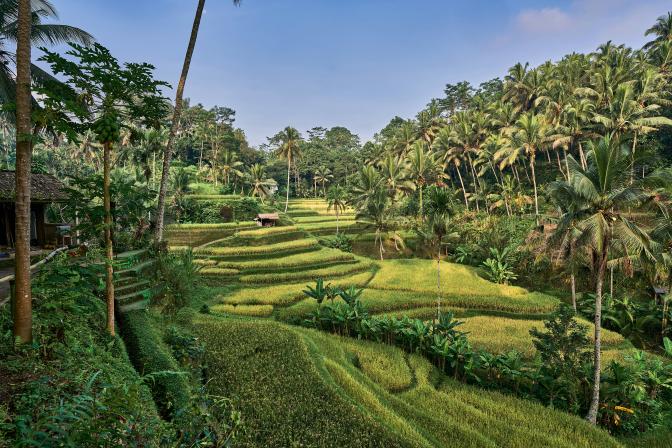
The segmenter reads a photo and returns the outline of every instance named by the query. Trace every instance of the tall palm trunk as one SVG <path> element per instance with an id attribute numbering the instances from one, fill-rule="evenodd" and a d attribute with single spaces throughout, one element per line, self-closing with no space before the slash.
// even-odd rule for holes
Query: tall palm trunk
<path id="1" fill-rule="evenodd" d="M 634 132 L 632 148 L 631 149 L 631 171 L 630 184 L 634 183 L 635 173 L 635 158 L 637 142 L 637 132 Z"/>
<path id="2" fill-rule="evenodd" d="M 595 326 L 594 337 L 594 359 L 593 384 L 590 407 L 586 419 L 593 424 L 596 424 L 600 397 L 601 367 L 601 325 L 602 303 L 602 291 L 607 262 L 607 244 L 604 244 L 600 258 L 598 267 L 596 287 L 595 309 L 594 328 Z"/>
<path id="3" fill-rule="evenodd" d="M 440 238 L 439 240 L 437 254 L 437 319 L 440 319 L 440 315 L 441 313 L 440 309 L 441 303 L 441 294 L 440 271 L 440 267 L 441 249 Z"/>
<path id="4" fill-rule="evenodd" d="M 535 152 L 532 152 L 530 158 L 530 165 L 534 192 L 535 210 L 535 220 L 537 225 L 539 225 L 539 217 L 538 194 L 535 169 Z"/>
<path id="5" fill-rule="evenodd" d="M 455 168 L 457 172 L 463 194 L 466 209 L 469 210 L 469 208 L 466 190 L 461 174 L 459 169 L 459 165 L 457 164 L 457 160 L 453 163 L 455 164 Z"/>
<path id="6" fill-rule="evenodd" d="M 290 185 L 290 179 L 291 159 L 291 152 L 288 152 L 288 156 L 287 175 L 286 194 L 285 213 L 287 212 L 288 208 L 289 193 Z"/>
<path id="7" fill-rule="evenodd" d="M 172 122 L 167 145 L 165 150 L 163 163 L 161 183 L 158 200 L 156 230 L 156 240 L 161 242 L 163 234 L 165 205 L 169 177 L 169 173 L 174 145 L 179 125 L 183 104 L 183 95 L 187 77 L 196 42 L 201 19 L 205 3 L 205 0 L 198 0 L 198 4 L 186 53 L 181 74 L 176 91 L 175 105 Z"/>
<path id="8" fill-rule="evenodd" d="M 423 209 L 423 185 L 424 184 L 420 183 L 419 194 L 419 210 L 420 218 L 424 220 Z"/>
<path id="9" fill-rule="evenodd" d="M 107 330 L 111 337 L 115 335 L 114 305 L 113 262 L 112 229 L 111 201 L 110 192 L 111 151 L 111 142 L 104 142 L 104 175 L 103 182 L 104 210 L 105 214 L 104 219 L 105 229 L 104 234 L 105 238 L 106 256 L 106 292 L 107 314 Z"/>
<path id="10" fill-rule="evenodd" d="M 587 169 L 587 162 L 585 154 L 583 150 L 581 141 L 578 142 L 580 161 L 581 161 L 582 169 L 585 170 Z"/>
<path id="11" fill-rule="evenodd" d="M 15 290 L 13 308 L 13 336 L 21 343 L 32 343 L 32 297 L 30 273 L 31 172 L 32 141 L 31 118 L 31 44 L 30 40 L 32 19 L 30 0 L 18 0 L 18 29 L 16 59 L 16 156 L 15 189 L 16 193 L 15 212 Z"/>

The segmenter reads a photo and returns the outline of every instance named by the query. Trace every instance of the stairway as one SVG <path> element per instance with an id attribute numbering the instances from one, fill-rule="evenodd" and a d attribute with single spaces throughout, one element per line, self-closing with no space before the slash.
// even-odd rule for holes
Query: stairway
<path id="1" fill-rule="evenodd" d="M 122 314 L 132 310 L 145 309 L 150 305 L 151 300 L 160 290 L 160 285 L 157 285 L 154 275 L 156 260 L 151 258 L 147 250 L 137 250 L 118 254 L 115 258 L 115 274 L 114 278 L 115 294 L 115 299 L 118 312 Z"/>

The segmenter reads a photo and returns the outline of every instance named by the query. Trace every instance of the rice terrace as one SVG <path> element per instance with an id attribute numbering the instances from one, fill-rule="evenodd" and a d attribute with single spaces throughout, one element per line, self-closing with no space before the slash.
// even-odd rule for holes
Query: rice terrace
<path id="1" fill-rule="evenodd" d="M 672 447 L 672 11 L 661 1 L 484 2 L 260 1 L 117 2 L 74 4 L 61 0 L 0 0 L 2 42 L 0 215 L 0 447 L 620 447 Z"/>

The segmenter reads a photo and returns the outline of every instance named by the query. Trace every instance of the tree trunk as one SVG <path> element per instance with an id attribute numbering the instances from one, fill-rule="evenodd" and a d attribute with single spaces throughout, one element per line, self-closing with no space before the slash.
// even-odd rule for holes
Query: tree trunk
<path id="1" fill-rule="evenodd" d="M 423 187 L 424 186 L 420 185 L 419 194 L 419 211 L 421 219 L 423 219 L 424 221 L 423 206 Z"/>
<path id="2" fill-rule="evenodd" d="M 172 122 L 167 145 L 165 150 L 163 164 L 161 183 L 158 200 L 156 230 L 156 240 L 161 242 L 163 234 L 165 205 L 172 154 L 183 105 L 183 95 L 187 77 L 196 42 L 201 19 L 205 3 L 205 0 L 199 0 L 196 12 L 180 78 L 177 87 L 175 105 Z"/>
<path id="3" fill-rule="evenodd" d="M 572 304 L 575 315 L 577 312 L 576 291 L 576 289 L 575 274 L 573 272 L 570 274 L 571 290 Z"/>
<path id="4" fill-rule="evenodd" d="M 607 253 L 606 248 L 602 252 L 597 274 L 596 294 L 595 303 L 595 315 L 594 324 L 595 328 L 594 337 L 594 360 L 593 383 L 591 401 L 588 413 L 585 419 L 596 425 L 599 405 L 600 393 L 601 369 L 601 324 L 602 302 L 602 290 L 607 260 Z"/>
<path id="5" fill-rule="evenodd" d="M 31 126 L 31 44 L 30 40 L 32 19 L 30 0 L 18 0 L 18 28 L 16 62 L 17 75 L 16 80 L 16 150 L 15 189 L 16 193 L 15 212 L 15 285 L 13 311 L 13 334 L 18 343 L 32 343 L 32 298 L 30 270 L 31 182 L 32 131 Z"/>
<path id="6" fill-rule="evenodd" d="M 103 189 L 105 217 L 104 217 L 106 257 L 106 292 L 107 314 L 107 330 L 111 337 L 115 335 L 114 305 L 113 262 L 112 229 L 112 220 L 110 190 L 111 152 L 111 142 L 104 142 L 104 170 Z"/>
<path id="7" fill-rule="evenodd" d="M 455 166 L 458 176 L 458 178 L 460 182 L 461 188 L 463 192 L 464 200 L 467 211 L 469 210 L 469 208 L 466 190 L 459 168 L 459 166 L 455 161 Z"/>
<path id="8" fill-rule="evenodd" d="M 440 239 L 438 244 L 437 261 L 437 319 L 440 319 L 440 315 L 441 295 L 440 272 L 440 264 L 441 250 L 441 246 Z"/>
<path id="9" fill-rule="evenodd" d="M 578 142 L 580 161 L 581 161 L 582 169 L 585 170 L 587 169 L 587 162 L 584 151 L 583 150 L 581 141 Z"/>
<path id="10" fill-rule="evenodd" d="M 338 235 L 339 231 L 339 210 L 337 206 L 336 208 L 336 235 Z"/>
<path id="11" fill-rule="evenodd" d="M 635 173 L 635 154 L 637 142 L 637 132 L 634 132 L 633 141 L 631 152 L 631 171 L 630 184 L 634 183 Z"/>
<path id="12" fill-rule="evenodd" d="M 539 225 L 539 218 L 538 195 L 535 168 L 535 153 L 532 153 L 530 157 L 530 164 L 533 186 L 534 191 L 535 211 L 535 217 L 536 225 Z"/>
<path id="13" fill-rule="evenodd" d="M 290 178 L 291 158 L 291 152 L 288 152 L 288 157 L 287 174 L 286 195 L 286 200 L 284 212 L 286 213 L 288 208 L 289 193 L 290 183 Z"/>

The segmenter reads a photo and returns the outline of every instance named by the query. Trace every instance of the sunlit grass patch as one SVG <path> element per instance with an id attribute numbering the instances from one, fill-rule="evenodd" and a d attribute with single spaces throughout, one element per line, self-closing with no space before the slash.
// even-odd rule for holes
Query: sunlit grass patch
<path id="1" fill-rule="evenodd" d="M 356 356 L 356 365 L 372 380 L 391 392 L 397 392 L 411 387 L 413 380 L 411 371 L 405 359 L 404 353 L 395 347 L 367 341 L 361 341 L 357 343 L 352 343 L 347 345 L 347 350 Z"/>
<path id="2" fill-rule="evenodd" d="M 234 304 L 269 304 L 277 306 L 286 306 L 306 298 L 303 292 L 308 284 L 313 284 L 313 281 L 306 281 L 289 284 L 277 285 L 263 287 L 245 288 L 240 289 L 226 296 L 220 296 L 217 298 L 225 303 Z M 362 286 L 368 282 L 373 274 L 369 271 L 333 280 L 327 280 L 328 283 L 335 287 Z"/>
<path id="3" fill-rule="evenodd" d="M 288 241 L 278 243 L 256 246 L 242 246 L 220 247 L 207 247 L 196 249 L 194 253 L 202 255 L 227 256 L 231 257 L 242 256 L 261 256 L 278 252 L 300 249 L 307 249 L 319 246 L 319 242 L 314 239 L 302 239 L 298 240 Z"/>
<path id="4" fill-rule="evenodd" d="M 243 271 L 264 270 L 297 269 L 308 266 L 313 266 L 323 264 L 328 264 L 338 262 L 345 262 L 354 260 L 354 255 L 335 249 L 322 248 L 321 250 L 290 255 L 281 258 L 249 260 L 245 261 L 221 261 L 217 263 L 218 267 L 237 269 Z"/>
<path id="5" fill-rule="evenodd" d="M 217 305 L 213 305 L 210 309 L 214 312 L 247 316 L 262 317 L 266 317 L 271 315 L 273 311 L 273 305 L 242 305 L 220 304 Z"/>
<path id="6" fill-rule="evenodd" d="M 203 268 L 199 271 L 201 275 L 212 276 L 234 276 L 240 273 L 237 269 L 219 268 L 221 267 L 207 267 Z"/>
<path id="7" fill-rule="evenodd" d="M 375 263 L 371 262 L 362 261 L 354 263 L 334 265 L 325 267 L 308 270 L 289 272 L 282 272 L 242 275 L 239 279 L 242 284 L 261 284 L 280 283 L 301 281 L 312 281 L 318 278 L 322 278 L 326 280 L 349 275 L 363 271 L 370 270 L 375 267 Z"/>

